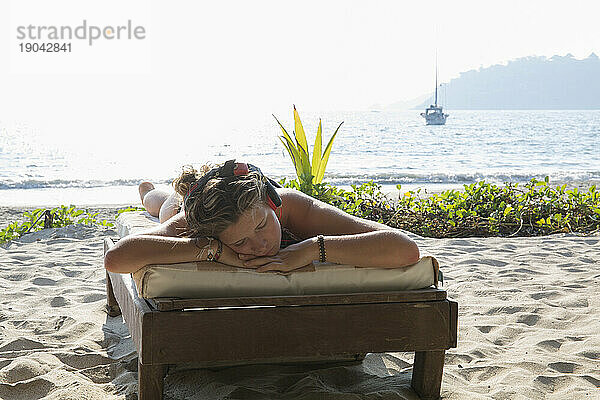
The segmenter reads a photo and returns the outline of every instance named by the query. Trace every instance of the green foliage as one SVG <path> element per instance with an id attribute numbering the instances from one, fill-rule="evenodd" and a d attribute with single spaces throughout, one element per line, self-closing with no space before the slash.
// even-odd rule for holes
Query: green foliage
<path id="1" fill-rule="evenodd" d="M 407 192 L 396 202 L 390 201 L 381 191 L 381 186 L 369 181 L 359 186 L 353 185 L 351 191 L 346 191 L 330 186 L 329 203 L 353 215 L 380 222 L 427 237 L 516 236 L 535 236 L 563 232 L 591 233 L 600 230 L 600 195 L 595 186 L 590 187 L 588 191 L 580 191 L 576 188 L 568 190 L 565 185 L 554 188 L 549 185 L 548 177 L 543 181 L 532 180 L 524 185 L 508 183 L 503 186 L 497 186 L 483 181 L 469 185 L 464 185 L 464 191 L 450 190 L 429 196 L 421 196 L 421 190 Z"/>
<path id="2" fill-rule="evenodd" d="M 290 156 L 296 172 L 297 180 L 292 181 L 297 189 L 307 194 L 312 195 L 318 194 L 321 189 L 318 187 L 322 182 L 334 139 L 343 122 L 340 123 L 328 143 L 323 153 L 321 153 L 322 147 L 322 125 L 320 120 L 313 149 L 312 166 L 311 164 L 309 151 L 305 133 L 298 113 L 294 105 L 294 123 L 293 140 L 284 127 L 274 115 L 273 116 L 282 130 L 283 135 L 279 138 Z"/>
<path id="3" fill-rule="evenodd" d="M 66 226 L 72 224 L 78 224 L 91 225 L 105 227 L 113 227 L 114 224 L 105 219 L 99 219 L 99 213 L 88 210 L 76 209 L 75 205 L 66 206 L 62 205 L 51 209 L 43 209 L 41 208 L 24 212 L 20 222 L 14 221 L 0 231 L 0 244 L 22 236 L 27 233 L 38 231 L 45 228 L 57 228 Z M 127 211 L 145 210 L 143 208 L 130 206 L 117 211 L 117 215 Z"/>
<path id="4" fill-rule="evenodd" d="M 121 215 L 121 214 L 125 212 L 140 211 L 145 211 L 145 209 L 144 207 L 134 206 L 128 206 L 128 207 L 117 210 L 117 217 Z"/>
<path id="5" fill-rule="evenodd" d="M 329 203 L 352 215 L 382 223 L 386 222 L 386 216 L 395 213 L 394 205 L 381 191 L 381 186 L 371 181 L 358 185 L 351 185 L 352 191 L 347 191 L 331 186 L 332 197 Z"/>
<path id="6" fill-rule="evenodd" d="M 327 183 L 318 183 L 312 185 L 309 195 L 322 201 L 332 204 L 332 202 L 336 200 L 337 196 L 334 192 L 339 189 Z M 287 182 L 286 178 L 282 178 L 279 183 L 282 187 L 289 188 L 297 190 L 302 191 L 302 184 L 296 179 L 291 180 Z"/>

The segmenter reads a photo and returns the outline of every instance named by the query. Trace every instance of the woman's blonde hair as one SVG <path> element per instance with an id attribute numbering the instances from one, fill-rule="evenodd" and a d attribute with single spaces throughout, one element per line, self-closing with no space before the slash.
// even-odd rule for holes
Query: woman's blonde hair
<path id="1" fill-rule="evenodd" d="M 239 176 L 210 178 L 203 189 L 193 190 L 189 193 L 190 187 L 201 177 L 211 170 L 211 166 L 205 165 L 198 171 L 190 165 L 183 167 L 182 174 L 173 181 L 174 190 L 185 199 L 182 206 L 184 208 L 188 229 L 185 235 L 192 237 L 216 237 L 230 225 L 237 222 L 239 218 L 245 211 L 255 208 L 262 203 L 266 205 L 266 186 L 262 174 L 255 172 L 251 172 L 246 175 Z"/>

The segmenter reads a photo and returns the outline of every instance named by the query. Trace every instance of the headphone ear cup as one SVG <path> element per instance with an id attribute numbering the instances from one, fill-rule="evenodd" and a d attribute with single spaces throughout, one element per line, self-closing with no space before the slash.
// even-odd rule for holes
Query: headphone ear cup
<path id="1" fill-rule="evenodd" d="M 266 184 L 267 188 L 267 195 L 276 208 L 280 207 L 282 203 L 282 201 L 278 193 L 276 192 L 275 187 L 271 184 L 270 179 L 267 178 Z"/>
<path id="2" fill-rule="evenodd" d="M 266 177 L 267 194 L 268 196 L 275 205 L 276 207 L 280 207 L 282 203 L 282 201 L 279 195 L 276 190 L 276 188 L 281 188 L 281 185 L 275 181 L 270 178 Z"/>
<path id="3" fill-rule="evenodd" d="M 282 187 L 277 182 L 263 175 L 261 170 L 257 167 L 251 164 L 247 164 L 249 171 L 253 171 L 258 172 L 261 176 L 265 178 L 266 185 L 267 195 L 269 199 L 274 205 L 277 208 L 282 205 L 282 201 L 280 197 L 275 188 L 276 187 Z"/>

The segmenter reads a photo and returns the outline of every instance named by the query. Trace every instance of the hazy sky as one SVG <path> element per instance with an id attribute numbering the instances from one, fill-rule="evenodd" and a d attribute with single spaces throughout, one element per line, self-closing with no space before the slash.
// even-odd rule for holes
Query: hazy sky
<path id="1" fill-rule="evenodd" d="M 577 58 L 585 58 L 592 52 L 600 53 L 600 2 L 596 1 L 373 1 L 153 1 L 12 0 L 0 2 L 0 120 L 28 122 L 48 133 L 131 135 L 136 137 L 154 132 L 191 131 L 253 116 L 288 113 L 293 102 L 301 109 L 314 111 L 364 109 L 374 104 L 384 105 L 417 97 L 433 90 L 435 52 L 437 48 L 440 81 L 447 81 L 464 71 L 530 55 L 572 54 Z M 18 54 L 15 28 L 20 25 L 79 25 L 83 19 L 100 26 L 123 23 L 129 19 L 145 28 L 146 39 L 136 42 L 99 42 L 66 56 L 59 54 Z"/>

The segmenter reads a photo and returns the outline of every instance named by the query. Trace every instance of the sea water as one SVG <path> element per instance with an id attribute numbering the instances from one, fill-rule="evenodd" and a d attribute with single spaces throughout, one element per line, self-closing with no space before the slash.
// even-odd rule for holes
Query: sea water
<path id="1" fill-rule="evenodd" d="M 323 150 L 339 122 L 344 121 L 335 140 L 325 175 L 325 181 L 344 187 L 372 180 L 390 189 L 401 183 L 403 191 L 419 187 L 434 190 L 453 188 L 481 180 L 495 183 L 518 182 L 549 176 L 551 183 L 580 185 L 600 180 L 600 111 L 472 111 L 448 110 L 449 116 L 446 126 L 426 126 L 418 110 L 396 112 L 386 111 L 370 111 L 311 113 L 302 114 L 311 154 L 319 118 L 323 121 Z M 8 206 L 76 204 L 74 205 L 138 203 L 137 184 L 145 179 L 166 187 L 185 164 L 221 163 L 231 158 L 252 163 L 260 167 L 265 175 L 275 178 L 293 178 L 294 171 L 291 161 L 279 139 L 281 132 L 275 120 L 269 115 L 249 123 L 240 124 L 222 132 L 153 133 L 146 136 L 154 139 L 137 138 L 134 143 L 114 141 L 108 143 L 99 138 L 80 140 L 60 136 L 48 137 L 40 127 L 34 130 L 24 125 L 0 121 L 0 205 Z M 291 134 L 293 122 L 291 118 L 279 118 Z"/>

